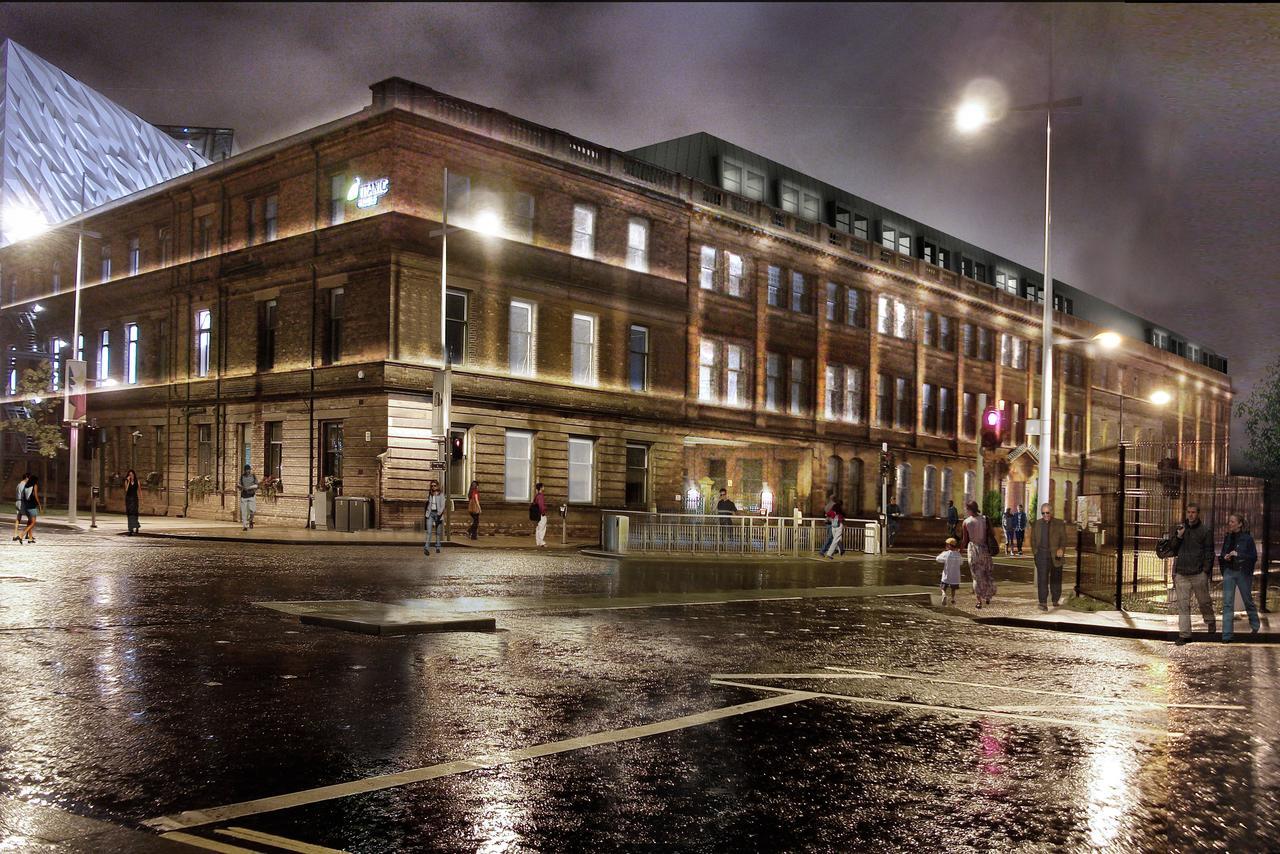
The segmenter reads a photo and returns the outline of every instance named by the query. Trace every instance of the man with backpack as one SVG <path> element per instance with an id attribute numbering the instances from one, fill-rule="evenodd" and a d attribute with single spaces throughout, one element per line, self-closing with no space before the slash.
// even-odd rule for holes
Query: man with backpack
<path id="1" fill-rule="evenodd" d="M 1157 549 L 1158 553 L 1171 551 L 1174 558 L 1174 586 L 1179 618 L 1179 636 L 1175 645 L 1184 645 L 1191 640 L 1191 598 L 1194 594 L 1200 608 L 1208 633 L 1216 633 L 1216 621 L 1210 593 L 1210 575 L 1214 560 L 1214 540 L 1211 528 L 1200 519 L 1200 508 L 1195 504 L 1188 504 L 1183 520 L 1170 535 L 1171 543 L 1161 542 Z"/>
<path id="2" fill-rule="evenodd" d="M 529 510 L 530 520 L 535 522 L 535 543 L 538 548 L 545 548 L 545 536 L 547 525 L 546 500 L 543 490 L 543 484 L 539 481 L 535 486 L 535 494 Z"/>

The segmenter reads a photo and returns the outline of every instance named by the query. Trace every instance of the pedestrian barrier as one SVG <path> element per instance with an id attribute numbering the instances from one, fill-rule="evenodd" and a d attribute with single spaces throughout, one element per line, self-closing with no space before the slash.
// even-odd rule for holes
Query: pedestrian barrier
<path id="1" fill-rule="evenodd" d="M 628 512 L 607 514 L 611 517 L 626 517 L 626 552 L 633 553 L 705 554 L 747 554 L 763 556 L 806 556 L 817 553 L 829 531 L 828 519 L 814 517 L 797 520 L 793 517 L 745 516 L 725 516 L 698 514 Z M 876 549 L 877 543 L 873 521 L 848 519 L 842 529 L 841 544 L 845 552 L 862 552 Z M 624 529 L 606 519 L 605 528 L 621 534 Z"/>

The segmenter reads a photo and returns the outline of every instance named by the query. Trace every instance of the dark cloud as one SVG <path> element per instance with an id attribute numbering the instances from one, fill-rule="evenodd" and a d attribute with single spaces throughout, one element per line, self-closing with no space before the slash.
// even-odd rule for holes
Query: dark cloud
<path id="1" fill-rule="evenodd" d="M 253 146 L 354 111 L 367 104 L 369 83 L 398 75 L 623 149 L 699 129 L 716 133 L 1037 268 L 1042 254 L 1043 132 L 1035 116 L 1014 117 L 975 140 L 956 139 L 944 114 L 968 81 L 985 76 L 1005 84 L 1013 101 L 1040 101 L 1047 85 L 1049 5 L 1021 4 L 808 5 L 804 4 L 332 4 L 7 4 L 0 8 L 0 36 L 11 37 L 152 121 L 233 126 L 243 146 Z M 1054 265 L 1056 276 L 1199 340 L 1231 357 L 1236 390 L 1246 394 L 1278 349 L 1270 330 L 1280 306 L 1280 253 L 1271 234 L 1280 213 L 1280 169 L 1274 137 L 1280 122 L 1280 13 L 1268 6 L 1097 4 L 1052 5 L 1057 94 L 1081 95 L 1086 105 L 1056 122 Z"/>

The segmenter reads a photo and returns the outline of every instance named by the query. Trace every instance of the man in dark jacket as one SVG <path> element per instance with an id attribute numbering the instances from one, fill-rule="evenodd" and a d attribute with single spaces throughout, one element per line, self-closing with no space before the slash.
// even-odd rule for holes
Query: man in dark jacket
<path id="1" fill-rule="evenodd" d="M 1215 616 L 1210 594 L 1209 577 L 1214 561 L 1214 541 L 1212 531 L 1201 519 L 1198 505 L 1188 504 L 1183 522 L 1179 524 L 1174 534 L 1178 542 L 1178 548 L 1174 563 L 1174 584 L 1179 617 L 1179 635 L 1176 645 L 1183 645 L 1191 640 L 1191 598 L 1194 594 L 1203 616 L 1207 630 L 1211 635 L 1216 632 Z"/>

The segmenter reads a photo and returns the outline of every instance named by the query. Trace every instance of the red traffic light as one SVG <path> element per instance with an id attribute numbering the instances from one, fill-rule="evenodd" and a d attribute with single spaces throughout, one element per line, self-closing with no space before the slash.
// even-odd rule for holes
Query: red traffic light
<path id="1" fill-rule="evenodd" d="M 986 423 L 988 427 L 998 429 L 1000 426 L 1000 415 L 998 410 L 989 410 L 986 414 Z"/>
<path id="2" fill-rule="evenodd" d="M 984 411 L 981 424 L 981 443 L 984 448 L 991 450 L 998 448 L 1002 444 L 1003 421 L 1003 412 L 997 408 L 991 407 Z"/>

